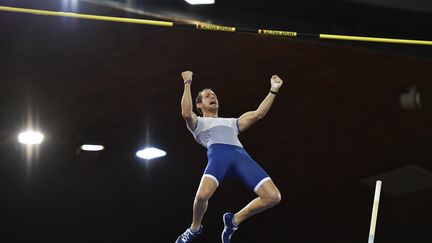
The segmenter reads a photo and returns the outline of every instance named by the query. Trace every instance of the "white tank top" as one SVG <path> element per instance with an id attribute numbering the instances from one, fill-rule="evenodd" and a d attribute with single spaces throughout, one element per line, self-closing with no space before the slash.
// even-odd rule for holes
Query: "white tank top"
<path id="1" fill-rule="evenodd" d="M 239 140 L 237 136 L 239 134 L 238 119 L 234 118 L 223 118 L 201 117 L 197 117 L 198 121 L 196 127 L 193 129 L 189 129 L 192 133 L 196 141 L 203 146 L 207 148 L 212 144 L 216 143 L 233 145 L 243 147 Z"/>

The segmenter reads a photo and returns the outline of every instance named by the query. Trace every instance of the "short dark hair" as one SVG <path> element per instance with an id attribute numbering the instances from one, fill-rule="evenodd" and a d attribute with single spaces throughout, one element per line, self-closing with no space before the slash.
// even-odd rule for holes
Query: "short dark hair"
<path id="1" fill-rule="evenodd" d="M 196 104 L 201 103 L 202 103 L 202 95 L 204 91 L 209 90 L 215 92 L 210 88 L 205 88 L 199 92 L 195 100 L 195 102 Z M 197 107 L 198 112 L 202 115 L 203 115 L 202 110 L 198 108 Z"/>

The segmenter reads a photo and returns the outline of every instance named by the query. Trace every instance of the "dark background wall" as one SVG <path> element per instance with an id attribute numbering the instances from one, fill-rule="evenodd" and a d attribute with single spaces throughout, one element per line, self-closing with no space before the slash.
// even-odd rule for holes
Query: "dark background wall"
<path id="1" fill-rule="evenodd" d="M 247 151 L 267 170 L 282 193 L 282 202 L 274 208 L 245 222 L 234 236 L 233 242 L 367 242 L 375 179 L 383 179 L 383 184 L 375 242 L 430 242 L 431 194 L 431 117 L 430 47 L 365 44 L 312 40 L 275 38 L 241 34 L 190 30 L 0 12 L 0 109 L 0 181 L 2 218 L 3 224 L 1 239 L 5 242 L 173 242 L 190 223 L 193 198 L 206 162 L 205 149 L 195 142 L 180 115 L 180 100 L 183 88 L 180 71 L 194 70 L 193 94 L 206 87 L 214 88 L 220 100 L 220 117 L 237 117 L 247 111 L 255 109 L 268 92 L 270 75 L 278 74 L 285 82 L 267 117 L 239 137 Z M 226 211 L 239 209 L 256 196 L 237 181 L 227 178 L 212 199 L 204 223 L 206 231 L 196 242 L 217 242 L 223 226 L 221 216 Z M 252 26 L 262 21 L 270 26 L 283 27 L 288 23 L 268 13 L 236 6 L 225 11 L 232 13 L 238 11 L 246 15 L 215 18 L 214 23 L 239 23 Z M 46 139 L 39 149 L 30 151 L 16 141 L 16 135 L 31 121 L 45 133 Z M 410 86 L 417 86 L 421 96 L 422 110 L 404 110 L 400 104 L 400 93 Z M 144 17 L 95 4 L 80 2 L 79 12 L 111 16 Z M 16 6 L 61 11 L 61 3 L 51 1 L 1 1 L 2 5 Z M 135 157 L 134 152 L 147 144 L 167 150 L 167 156 L 153 161 L 144 161 Z M 78 147 L 84 138 L 92 138 L 105 144 L 107 149 L 95 155 L 79 151 Z M 164 10 L 155 5 L 154 14 L 181 14 L 190 21 L 195 15 L 191 12 Z M 320 31 L 322 27 L 306 17 L 297 19 L 299 28 L 309 21 L 310 31 Z M 424 29 L 412 37 L 427 37 L 430 33 Z M 135 6 L 144 6 L 145 2 L 134 2 Z M 248 16 L 259 16 L 249 23 Z M 397 175 L 385 174 L 400 169 Z M 389 35 L 384 29 L 376 34 Z"/>

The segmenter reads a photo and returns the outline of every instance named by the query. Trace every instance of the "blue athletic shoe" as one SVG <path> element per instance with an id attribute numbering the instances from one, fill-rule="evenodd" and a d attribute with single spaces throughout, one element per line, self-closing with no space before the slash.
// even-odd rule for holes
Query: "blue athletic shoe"
<path id="1" fill-rule="evenodd" d="M 238 226 L 234 225 L 233 221 L 234 215 L 233 213 L 228 212 L 223 215 L 224 229 L 221 236 L 222 240 L 222 243 L 230 243 L 230 240 L 233 234 L 238 228 Z"/>
<path id="2" fill-rule="evenodd" d="M 187 229 L 184 233 L 179 236 L 175 243 L 188 243 L 192 241 L 195 237 L 202 233 L 203 229 L 203 226 L 201 225 L 198 231 L 194 231 L 190 228 Z"/>

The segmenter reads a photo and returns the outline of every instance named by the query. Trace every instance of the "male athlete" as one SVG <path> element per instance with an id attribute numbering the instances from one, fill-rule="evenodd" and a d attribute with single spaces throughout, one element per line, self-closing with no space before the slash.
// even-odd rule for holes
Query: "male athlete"
<path id="1" fill-rule="evenodd" d="M 276 74 L 271 77 L 271 87 L 269 93 L 256 110 L 247 112 L 237 118 L 224 118 L 218 117 L 219 102 L 215 93 L 210 88 L 200 91 L 196 99 L 196 107 L 203 117 L 197 116 L 193 111 L 193 104 L 191 96 L 192 71 L 185 71 L 181 73 L 184 83 L 184 90 L 181 102 L 182 116 L 186 122 L 187 127 L 191 132 L 198 143 L 207 148 L 207 155 L 208 161 L 196 194 L 193 205 L 192 225 L 177 238 L 176 243 L 189 243 L 197 236 L 203 232 L 202 219 L 207 209 L 208 201 L 226 175 L 236 177 L 259 196 L 253 200 L 237 213 L 228 212 L 223 215 L 224 229 L 221 236 L 222 243 L 230 243 L 231 237 L 238 227 L 245 219 L 272 207 L 279 203 L 281 199 L 280 192 L 266 172 L 254 161 L 244 149 L 237 136 L 241 132 L 243 132 L 266 115 L 272 104 L 283 82 Z"/>

